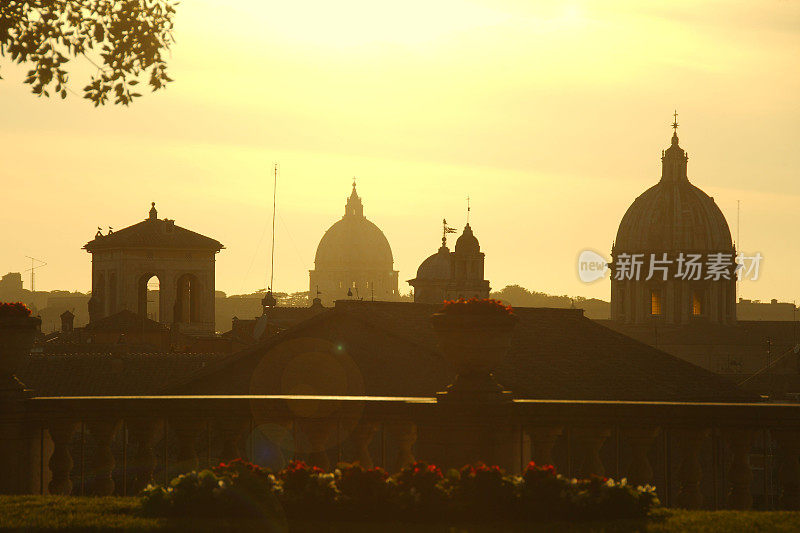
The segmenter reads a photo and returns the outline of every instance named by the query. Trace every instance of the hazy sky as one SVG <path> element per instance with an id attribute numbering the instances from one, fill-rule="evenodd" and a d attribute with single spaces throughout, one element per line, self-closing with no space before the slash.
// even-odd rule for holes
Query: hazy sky
<path id="1" fill-rule="evenodd" d="M 176 38 L 169 65 L 175 82 L 164 92 L 145 96 L 130 108 L 95 108 L 74 95 L 62 102 L 36 99 L 21 82 L 24 72 L 3 59 L 0 86 L 0 168 L 5 204 L 0 213 L 0 273 L 26 269 L 26 254 L 49 262 L 38 273 L 37 289 L 90 289 L 90 256 L 80 247 L 94 235 L 97 225 L 121 228 L 146 218 L 151 201 L 156 201 L 160 216 L 217 239 L 227 247 L 217 257 L 217 288 L 233 294 L 263 288 L 268 264 L 272 161 L 280 161 L 275 290 L 306 290 L 317 244 L 327 227 L 341 217 L 354 175 L 367 215 L 389 238 L 401 280 L 412 279 L 420 262 L 439 247 L 442 217 L 463 228 L 467 194 L 472 198 L 472 225 L 486 255 L 486 274 L 495 289 L 514 282 L 544 292 L 609 298 L 609 280 L 583 285 L 576 276 L 576 256 L 587 247 L 608 254 L 622 215 L 634 198 L 660 178 L 660 151 L 669 145 L 672 109 L 678 108 L 681 144 L 689 152 L 689 178 L 717 201 L 737 238 L 736 201 L 741 200 L 740 250 L 764 254 L 760 281 L 741 283 L 741 297 L 800 301 L 797 230 L 800 213 L 800 1 L 705 2 L 693 1 L 502 2 L 342 0 L 338 2 L 184 0 L 178 8 Z M 88 78 L 75 73 L 76 91 Z"/>

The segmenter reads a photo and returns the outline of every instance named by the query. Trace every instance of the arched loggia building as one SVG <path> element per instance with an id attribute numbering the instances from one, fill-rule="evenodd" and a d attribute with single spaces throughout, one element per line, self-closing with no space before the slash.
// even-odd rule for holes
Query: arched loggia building
<path id="1" fill-rule="evenodd" d="M 636 198 L 623 217 L 612 250 L 611 308 L 613 321 L 623 324 L 649 324 L 658 323 L 680 325 L 696 321 L 705 321 L 720 324 L 736 323 L 736 283 L 733 271 L 735 251 L 726 219 L 712 198 L 689 182 L 687 174 L 688 155 L 679 145 L 676 121 L 670 147 L 662 152 L 662 173 L 660 181 Z M 715 258 L 732 262 L 724 276 L 709 275 L 708 261 Z M 659 267 L 668 266 L 667 280 L 660 269 L 648 280 L 651 256 L 663 260 L 665 253 L 668 261 L 654 264 Z M 688 272 L 687 259 L 701 255 L 701 273 Z M 638 275 L 631 275 L 635 256 L 643 261 Z"/>
<path id="2" fill-rule="evenodd" d="M 147 317 L 148 281 L 156 277 L 159 283 L 158 321 L 177 327 L 179 331 L 188 334 L 209 334 L 215 332 L 215 254 L 224 248 L 219 241 L 178 226 L 171 219 L 159 219 L 153 202 L 147 220 L 105 235 L 100 232 L 83 247 L 92 255 L 92 296 L 89 302 L 90 323 L 126 309 Z"/>

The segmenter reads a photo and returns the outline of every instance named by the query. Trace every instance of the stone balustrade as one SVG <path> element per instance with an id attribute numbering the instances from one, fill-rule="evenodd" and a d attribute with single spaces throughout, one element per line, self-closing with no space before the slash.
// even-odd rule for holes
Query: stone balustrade
<path id="1" fill-rule="evenodd" d="M 34 397 L 24 401 L 29 434 L 39 436 L 39 471 L 29 475 L 38 481 L 38 492 L 54 494 L 135 494 L 149 482 L 163 482 L 176 474 L 240 457 L 277 469 L 296 458 L 327 469 L 342 461 L 382 467 L 392 472 L 418 459 L 450 468 L 481 460 L 519 473 L 530 460 L 554 464 L 563 475 L 625 477 L 635 484 L 653 484 L 666 505 L 690 508 L 800 508 L 800 404 L 732 404 L 590 401 L 515 400 L 507 403 L 461 405 L 429 398 L 266 396 L 182 396 L 174 397 Z"/>

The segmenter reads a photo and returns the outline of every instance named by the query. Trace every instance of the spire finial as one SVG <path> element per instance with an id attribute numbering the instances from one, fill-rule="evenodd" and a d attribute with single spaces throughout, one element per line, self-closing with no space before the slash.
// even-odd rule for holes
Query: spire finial
<path id="1" fill-rule="evenodd" d="M 149 212 L 149 218 L 153 220 L 157 219 L 157 211 L 155 206 L 155 202 L 151 202 L 151 208 Z"/>
<path id="2" fill-rule="evenodd" d="M 356 188 L 356 178 L 354 175 L 352 185 L 354 191 Z"/>
<path id="3" fill-rule="evenodd" d="M 467 199 L 467 225 L 469 224 L 470 212 L 471 211 L 470 204 L 470 198 L 468 194 Z"/>

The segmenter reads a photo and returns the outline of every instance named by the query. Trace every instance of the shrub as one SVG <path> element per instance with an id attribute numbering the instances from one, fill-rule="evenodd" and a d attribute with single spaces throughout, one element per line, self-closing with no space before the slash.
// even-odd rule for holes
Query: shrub
<path id="1" fill-rule="evenodd" d="M 497 516 L 514 517 L 518 506 L 520 478 L 508 475 L 497 466 L 488 466 L 482 463 L 473 464 L 464 467 L 454 475 L 449 477 L 453 486 L 451 497 L 453 511 L 456 516 L 462 516 L 480 520 L 496 518 Z"/>
<path id="2" fill-rule="evenodd" d="M 522 478 L 520 501 L 522 515 L 529 518 L 538 516 L 542 517 L 563 518 L 569 516 L 570 504 L 575 488 L 569 480 L 558 474 L 555 467 L 551 465 L 538 465 L 531 461 L 527 466 Z"/>
<path id="3" fill-rule="evenodd" d="M 387 482 L 388 476 L 387 472 L 380 468 L 365 469 L 356 464 L 340 464 L 336 471 L 336 482 L 339 492 L 340 514 L 344 517 L 375 518 L 385 517 L 389 515 L 396 515 L 397 510 L 392 499 L 392 485 Z"/>
<path id="4" fill-rule="evenodd" d="M 448 500 L 448 485 L 441 471 L 437 466 L 423 462 L 416 462 L 405 467 L 397 474 L 388 479 L 391 484 L 395 502 L 403 516 L 412 520 L 428 520 L 441 518 Z"/>
<path id="5" fill-rule="evenodd" d="M 574 485 L 576 489 L 572 496 L 572 503 L 576 517 L 585 520 L 595 520 L 600 519 L 609 520 L 623 518 L 645 518 L 651 509 L 660 505 L 653 486 L 635 487 L 628 485 L 625 479 L 619 482 L 606 478 L 600 478 L 595 476 L 587 480 L 577 481 Z"/>
<path id="6" fill-rule="evenodd" d="M 321 469 L 315 466 L 310 466 L 302 461 L 292 461 L 276 475 L 281 483 L 281 500 L 288 514 L 302 517 L 323 516 L 331 512 L 339 494 L 334 473 L 326 473 Z"/>
<path id="7" fill-rule="evenodd" d="M 182 474 L 171 480 L 168 487 L 149 485 L 142 493 L 142 505 L 143 513 L 150 516 L 168 516 L 235 517 L 256 519 L 273 524 L 286 522 L 275 489 L 274 477 L 264 471 L 253 470 L 239 465 L 221 465 L 214 470 L 207 470 Z"/>
<path id="8" fill-rule="evenodd" d="M 278 482 L 276 478 L 269 470 L 240 459 L 236 459 L 228 463 L 222 463 L 211 470 L 215 475 L 224 480 L 231 480 L 226 485 L 225 497 L 233 501 L 229 504 L 249 516 L 260 516 L 263 510 L 259 504 L 268 501 L 270 510 L 280 506 L 277 500 Z"/>

